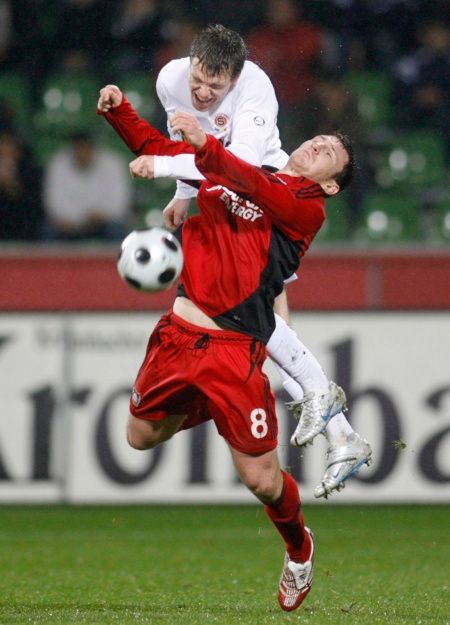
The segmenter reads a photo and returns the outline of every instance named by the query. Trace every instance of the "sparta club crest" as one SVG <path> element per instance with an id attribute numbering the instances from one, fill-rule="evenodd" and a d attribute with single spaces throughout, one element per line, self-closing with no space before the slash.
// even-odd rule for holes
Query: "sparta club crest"
<path id="1" fill-rule="evenodd" d="M 223 130 L 227 127 L 229 123 L 229 119 L 228 116 L 222 113 L 219 113 L 215 116 L 214 121 L 214 125 L 217 130 Z"/>

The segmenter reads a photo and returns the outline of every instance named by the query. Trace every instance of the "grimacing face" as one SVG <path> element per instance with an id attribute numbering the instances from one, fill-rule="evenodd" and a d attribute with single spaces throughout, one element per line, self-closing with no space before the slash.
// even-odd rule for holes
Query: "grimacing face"
<path id="1" fill-rule="evenodd" d="M 202 112 L 208 111 L 223 100 L 233 86 L 237 79 L 232 79 L 229 73 L 226 72 L 218 75 L 208 75 L 199 63 L 198 59 L 194 58 L 191 62 L 190 68 L 189 81 L 192 103 L 195 109 Z"/>
<path id="2" fill-rule="evenodd" d="M 324 183 L 333 179 L 335 175 L 342 171 L 345 165 L 348 163 L 349 157 L 347 152 L 337 137 L 330 135 L 319 135 L 304 142 L 291 154 L 290 159 L 292 166 L 304 176 L 313 180 L 319 183 Z"/>

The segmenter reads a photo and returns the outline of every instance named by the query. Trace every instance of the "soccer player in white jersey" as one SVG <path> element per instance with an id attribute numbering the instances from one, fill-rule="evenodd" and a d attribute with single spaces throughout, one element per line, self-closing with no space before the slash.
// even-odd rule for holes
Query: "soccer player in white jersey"
<path id="1" fill-rule="evenodd" d="M 157 93 L 168 115 L 168 132 L 173 139 L 183 138 L 172 131 L 170 122 L 171 114 L 180 110 L 194 114 L 205 132 L 216 136 L 233 153 L 250 163 L 282 168 L 289 158 L 282 149 L 277 126 L 278 103 L 270 79 L 257 65 L 247 60 L 247 48 L 239 34 L 220 25 L 210 25 L 198 34 L 192 44 L 189 57 L 173 60 L 163 67 L 157 79 Z M 290 441 L 293 445 L 302 446 L 312 442 L 317 434 L 324 433 L 328 441 L 327 466 L 324 476 L 314 492 L 316 497 L 327 497 L 332 491 L 342 489 L 346 479 L 371 460 L 371 447 L 353 430 L 342 412 L 345 406 L 345 395 L 341 388 L 327 379 L 318 361 L 287 324 L 288 309 L 286 296 L 284 292 L 276 301 L 276 328 L 267 345 L 268 352 L 283 380 L 283 386 L 294 400 L 291 405 L 294 416 L 300 420 Z M 171 177 L 177 179 L 177 190 L 174 198 L 164 210 L 165 226 L 175 229 L 183 220 L 188 211 L 190 200 L 197 192 L 179 179 L 192 180 L 204 178 L 195 166 L 194 155 L 184 154 L 176 156 L 141 156 L 152 169 L 152 177 Z M 98 108 L 103 112 L 118 104 L 117 87 L 108 86 L 101 90 Z"/>
<path id="2" fill-rule="evenodd" d="M 168 115 L 168 131 L 172 139 L 178 138 L 171 129 L 170 116 L 177 109 L 196 115 L 204 131 L 215 136 L 233 153 L 252 164 L 273 166 L 278 169 L 286 164 L 288 156 L 282 149 L 277 126 L 278 104 L 272 83 L 264 71 L 251 61 L 246 60 L 247 52 L 245 44 L 241 37 L 235 32 L 218 25 L 206 27 L 193 41 L 189 57 L 172 60 L 159 72 L 156 84 L 157 94 Z M 199 176 L 192 156 L 183 155 L 172 157 L 155 157 L 155 177 L 166 176 L 189 179 L 195 179 Z M 172 210 L 166 212 L 166 217 L 172 225 L 177 226 L 187 210 L 190 198 L 196 196 L 196 191 L 179 180 Z"/>

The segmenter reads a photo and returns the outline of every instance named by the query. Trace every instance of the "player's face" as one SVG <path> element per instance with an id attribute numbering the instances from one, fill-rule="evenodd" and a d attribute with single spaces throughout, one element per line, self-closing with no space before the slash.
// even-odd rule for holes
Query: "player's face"
<path id="1" fill-rule="evenodd" d="M 294 167 L 298 171 L 304 176 L 317 182 L 322 183 L 334 178 L 345 166 L 348 162 L 349 157 L 347 152 L 337 137 L 330 135 L 319 135 L 310 140 L 304 142 L 292 153 L 290 158 Z"/>
<path id="2" fill-rule="evenodd" d="M 192 103 L 195 109 L 202 112 L 210 110 L 226 96 L 235 82 L 231 77 L 229 73 L 224 73 L 212 76 L 204 72 L 197 59 L 193 58 L 190 67 L 189 84 L 191 93 Z"/>

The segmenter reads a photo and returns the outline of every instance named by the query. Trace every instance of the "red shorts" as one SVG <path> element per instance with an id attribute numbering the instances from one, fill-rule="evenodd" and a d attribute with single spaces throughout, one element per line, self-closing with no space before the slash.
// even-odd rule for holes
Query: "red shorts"
<path id="1" fill-rule="evenodd" d="M 170 415 L 188 415 L 181 429 L 187 429 L 213 418 L 219 432 L 234 449 L 250 454 L 261 454 L 277 447 L 278 426 L 275 411 L 275 400 L 266 375 L 261 371 L 267 353 L 264 344 L 253 338 L 237 332 L 205 329 L 185 321 L 172 312 L 161 318 L 150 337 L 145 358 L 137 376 L 130 403 L 130 411 L 133 416 L 147 420 L 161 420 Z"/>

